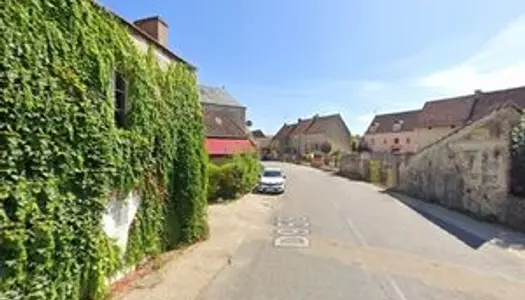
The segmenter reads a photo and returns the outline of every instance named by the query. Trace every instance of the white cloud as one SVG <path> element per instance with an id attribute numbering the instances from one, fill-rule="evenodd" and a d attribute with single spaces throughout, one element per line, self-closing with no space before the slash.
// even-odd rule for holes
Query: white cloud
<path id="1" fill-rule="evenodd" d="M 525 15 L 509 24 L 488 41 L 478 52 L 470 58 L 456 66 L 429 74 L 420 78 L 416 79 L 416 84 L 425 88 L 438 89 L 447 94 L 468 93 L 476 89 L 488 90 L 492 90 L 525 85 L 525 37 Z"/>
<path id="2" fill-rule="evenodd" d="M 371 122 L 375 115 L 373 114 L 375 113 L 369 113 L 365 114 L 357 116 L 356 120 L 367 125 Z"/>
<path id="3" fill-rule="evenodd" d="M 426 101 L 468 93 L 472 93 L 476 88 L 487 91 L 525 85 L 525 33 L 525 15 L 506 26 L 490 39 L 469 58 L 449 67 L 419 76 L 407 76 L 385 81 L 374 78 L 359 79 L 315 78 L 308 82 L 285 83 L 279 86 L 245 86 L 236 88 L 239 99 L 253 99 L 248 112 L 254 114 L 254 121 L 270 131 L 276 131 L 284 121 L 293 122 L 299 117 L 311 116 L 316 113 L 324 114 L 337 112 L 341 113 L 353 133 L 360 133 L 364 131 L 375 114 L 379 114 L 421 108 Z M 455 53 L 455 47 L 444 46 L 440 51 L 449 51 L 452 57 Z M 404 71 L 410 70 L 412 64 L 404 62 L 405 67 Z M 432 52 L 424 55 L 426 60 L 432 59 Z M 271 99 L 275 106 L 267 106 L 267 99 Z M 464 42 L 468 44 L 468 37 Z M 421 62 L 420 57 L 415 60 Z M 459 43 L 456 38 L 453 42 Z"/>

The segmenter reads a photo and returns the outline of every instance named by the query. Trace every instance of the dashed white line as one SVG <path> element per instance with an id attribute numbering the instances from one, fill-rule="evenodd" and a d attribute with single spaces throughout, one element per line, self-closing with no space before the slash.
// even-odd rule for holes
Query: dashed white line
<path id="1" fill-rule="evenodd" d="M 362 245 L 366 246 L 370 246 L 369 245 L 363 235 L 357 228 L 349 218 L 344 218 L 345 222 L 348 226 L 354 235 Z M 400 300 L 407 300 L 407 299 L 399 286 L 391 275 L 387 273 L 385 275 L 390 285 Z"/>
<path id="2" fill-rule="evenodd" d="M 407 299 L 402 291 L 394 279 L 389 275 L 387 275 L 387 278 L 391 286 L 397 295 L 401 300 L 407 300 Z"/>
<path id="3" fill-rule="evenodd" d="M 345 218 L 345 222 L 349 227 L 360 243 L 366 246 L 369 246 L 364 237 L 361 233 L 349 218 Z"/>

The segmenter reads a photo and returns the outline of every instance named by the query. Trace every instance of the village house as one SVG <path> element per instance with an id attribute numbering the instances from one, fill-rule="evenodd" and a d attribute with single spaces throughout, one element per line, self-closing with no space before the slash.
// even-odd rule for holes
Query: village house
<path id="1" fill-rule="evenodd" d="M 296 155 L 303 155 L 321 151 L 321 144 L 328 142 L 331 146 L 331 151 L 347 152 L 351 151 L 351 134 L 348 128 L 344 122 L 340 114 L 324 116 L 316 115 L 308 119 L 298 119 L 298 122 L 294 124 L 284 124 L 279 130 L 273 138 L 271 143 L 271 147 L 277 150 L 281 155 L 285 154 Z"/>
<path id="2" fill-rule="evenodd" d="M 219 160 L 240 153 L 255 151 L 256 147 L 255 143 L 250 138 L 246 126 L 246 108 L 240 104 L 222 87 L 213 87 L 201 85 L 199 86 L 200 100 L 204 109 L 204 117 L 206 141 L 206 146 L 208 153 L 212 159 Z"/>
<path id="3" fill-rule="evenodd" d="M 424 104 L 421 110 L 378 115 L 374 118 L 365 132 L 364 139 L 369 149 L 373 152 L 416 152 L 445 137 L 463 127 L 476 121 L 490 113 L 504 102 L 512 102 L 519 107 L 525 108 L 525 87 L 517 87 L 508 89 L 486 92 L 478 90 L 471 94 L 451 98 L 429 101 Z"/>
<path id="4" fill-rule="evenodd" d="M 375 116 L 370 125 L 363 136 L 363 140 L 367 147 L 373 152 L 392 152 L 407 153 L 415 151 L 415 135 L 414 130 L 418 121 L 419 110 L 412 111 L 409 111 L 379 115 Z"/>
<path id="5" fill-rule="evenodd" d="M 257 129 L 251 132 L 251 136 L 258 150 L 261 157 L 261 158 L 265 159 L 270 158 L 271 150 L 270 145 L 272 138 L 272 136 L 268 136 L 264 134 L 262 130 Z"/>

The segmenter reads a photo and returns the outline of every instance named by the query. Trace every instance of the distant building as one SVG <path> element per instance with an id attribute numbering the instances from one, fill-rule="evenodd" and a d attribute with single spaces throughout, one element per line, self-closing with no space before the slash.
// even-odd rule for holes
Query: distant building
<path id="1" fill-rule="evenodd" d="M 245 118 L 246 108 L 238 103 L 224 88 L 204 86 L 199 86 L 200 94 L 200 100 L 204 109 L 204 115 L 206 142 L 206 146 L 208 153 L 212 158 L 217 159 L 231 156 L 238 153 L 253 152 L 256 150 L 256 145 L 250 138 L 245 124 L 246 116 Z"/>
<path id="2" fill-rule="evenodd" d="M 261 158 L 270 158 L 271 151 L 270 144 L 271 144 L 272 136 L 267 136 L 260 130 L 255 130 L 251 132 L 252 138 L 254 141 L 259 151 Z"/>
<path id="3" fill-rule="evenodd" d="M 365 132 L 364 141 L 371 150 L 375 152 L 395 151 L 404 152 L 415 152 L 449 135 L 453 132 L 489 114 L 506 102 L 513 102 L 517 107 L 525 108 L 525 87 L 517 87 L 508 89 L 486 92 L 478 90 L 471 94 L 451 98 L 427 101 L 421 110 L 378 115 L 373 120 Z"/>
<path id="4" fill-rule="evenodd" d="M 375 152 L 414 152 L 416 149 L 415 135 L 414 130 L 417 124 L 420 111 L 410 111 L 386 114 L 376 115 L 364 135 L 362 139 L 370 151 Z"/>
<path id="5" fill-rule="evenodd" d="M 351 152 L 351 134 L 348 128 L 339 114 L 323 116 L 316 115 L 308 119 L 298 119 L 298 122 L 294 124 L 284 124 L 276 134 L 271 141 L 271 147 L 279 151 L 279 154 L 302 155 L 321 151 L 321 145 L 326 142 L 331 143 L 332 151 Z"/>

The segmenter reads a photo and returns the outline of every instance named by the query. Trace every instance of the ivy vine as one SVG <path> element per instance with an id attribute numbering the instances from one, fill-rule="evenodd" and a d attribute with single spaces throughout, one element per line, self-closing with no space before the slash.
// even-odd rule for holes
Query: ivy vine
<path id="1" fill-rule="evenodd" d="M 159 67 L 152 48 L 147 55 L 139 51 L 122 23 L 90 0 L 6 0 L 0 10 L 0 187 L 0 299 L 100 299 L 107 293 L 107 278 L 125 266 L 132 266 L 147 258 L 177 246 L 206 238 L 208 231 L 206 216 L 206 156 L 203 146 L 203 125 L 194 70 L 181 62 L 173 63 L 165 70 Z M 111 195 L 135 191 L 141 196 L 141 205 L 131 227 L 127 249 L 124 254 L 102 230 L 101 221 Z M 115 69 L 128 79 L 128 108 L 126 128 L 120 128 L 115 125 L 113 96 L 110 82 Z"/>

